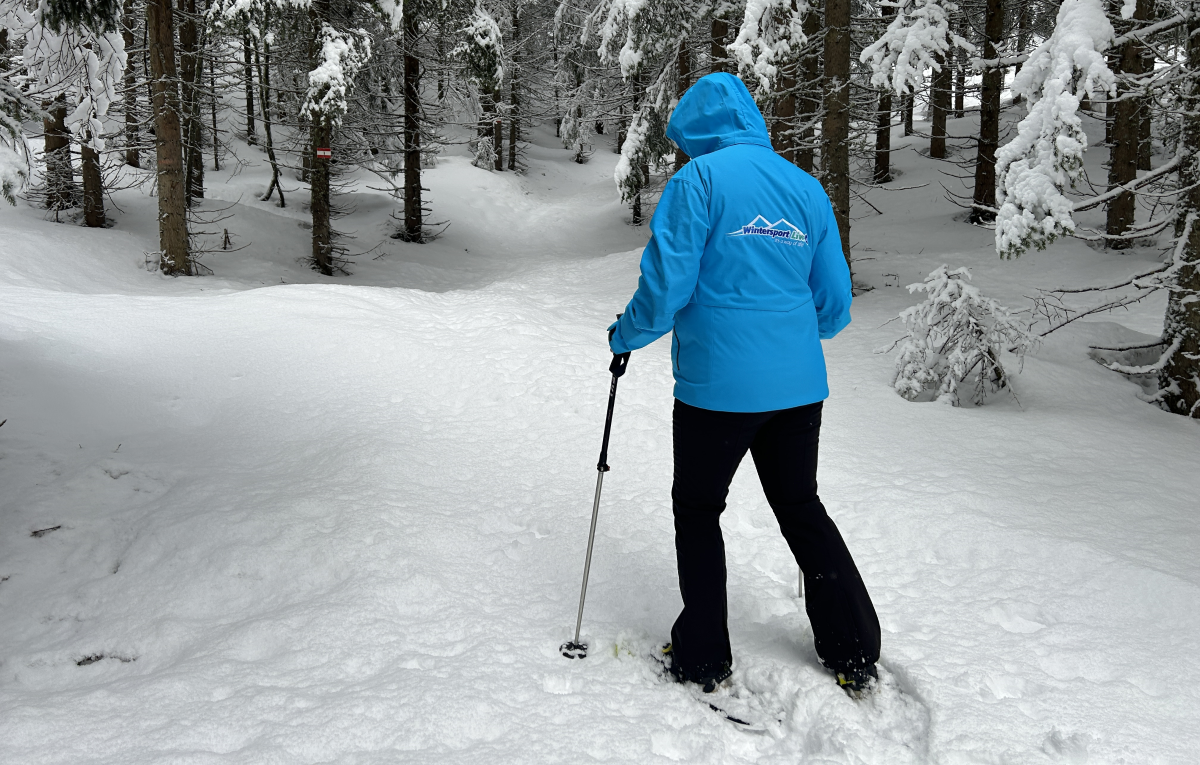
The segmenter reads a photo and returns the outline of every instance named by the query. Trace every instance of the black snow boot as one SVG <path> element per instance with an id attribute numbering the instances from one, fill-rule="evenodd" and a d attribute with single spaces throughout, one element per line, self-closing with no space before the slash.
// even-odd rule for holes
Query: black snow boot
<path id="1" fill-rule="evenodd" d="M 836 680 L 841 688 L 854 699 L 861 699 L 871 691 L 878 681 L 878 674 L 875 665 L 871 664 L 864 667 L 855 668 L 839 671 L 835 673 Z"/>
<path id="2" fill-rule="evenodd" d="M 672 644 L 668 643 L 662 648 L 662 657 L 664 665 L 671 676 L 679 683 L 693 683 L 699 685 L 704 693 L 713 693 L 718 686 L 732 675 L 732 670 L 729 662 L 724 662 L 717 666 L 706 666 L 690 672 L 684 672 L 675 660 L 672 651 Z"/>

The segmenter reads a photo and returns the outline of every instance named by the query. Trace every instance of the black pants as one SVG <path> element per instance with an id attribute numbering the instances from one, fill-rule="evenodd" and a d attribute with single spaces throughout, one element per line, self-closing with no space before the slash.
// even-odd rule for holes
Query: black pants
<path id="1" fill-rule="evenodd" d="M 676 400 L 673 416 L 674 479 L 672 493 L 679 581 L 684 607 L 672 629 L 672 652 L 680 670 L 690 679 L 710 677 L 732 659 L 727 623 L 726 574 L 723 539 L 718 519 L 726 506 L 727 490 L 743 456 L 749 448 L 765 493 L 786 540 L 804 576 L 806 609 L 813 629 L 817 654 L 828 669 L 839 671 L 875 664 L 879 656 L 881 635 L 878 620 L 866 588 L 840 534 L 817 495 L 816 474 L 822 403 L 763 413 L 718 412 L 694 407 Z"/>

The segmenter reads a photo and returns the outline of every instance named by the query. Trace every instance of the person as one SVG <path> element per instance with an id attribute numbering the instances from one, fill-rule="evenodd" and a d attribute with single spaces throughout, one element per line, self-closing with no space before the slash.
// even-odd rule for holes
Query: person
<path id="1" fill-rule="evenodd" d="M 816 179 L 774 153 L 762 115 L 742 82 L 728 73 L 714 73 L 700 79 L 680 98 L 665 133 L 692 159 L 668 181 L 650 225 L 651 238 L 643 253 L 638 289 L 608 334 L 614 355 L 636 350 L 673 331 L 671 353 L 674 377 L 672 496 L 679 584 L 684 606 L 671 631 L 668 666 L 677 681 L 698 683 L 709 692 L 732 674 L 724 548 L 719 521 L 733 476 L 748 449 L 771 507 L 803 575 L 806 606 L 819 658 L 851 696 L 865 692 L 877 678 L 881 631 L 870 597 L 848 549 L 817 495 L 816 468 L 823 401 L 829 394 L 821 340 L 832 338 L 850 322 L 851 281 L 831 203 Z"/>

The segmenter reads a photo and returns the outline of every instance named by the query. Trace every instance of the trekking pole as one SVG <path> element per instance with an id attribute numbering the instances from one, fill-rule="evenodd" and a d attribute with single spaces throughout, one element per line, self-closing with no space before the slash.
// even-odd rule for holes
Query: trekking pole
<path id="1" fill-rule="evenodd" d="M 607 455 L 618 382 L 618 378 L 624 374 L 631 353 L 627 352 L 622 354 L 614 354 L 609 370 L 612 374 L 602 446 L 597 468 L 598 472 L 580 597 L 574 641 L 565 642 L 559 649 L 566 658 L 586 658 L 588 645 L 580 642 L 580 631 L 590 568 L 604 474 L 610 469 L 607 463 Z"/>

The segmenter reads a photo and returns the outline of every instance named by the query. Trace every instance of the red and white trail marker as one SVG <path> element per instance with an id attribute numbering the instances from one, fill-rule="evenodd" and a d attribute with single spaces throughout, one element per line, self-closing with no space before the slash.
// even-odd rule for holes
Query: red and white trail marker
<path id="1" fill-rule="evenodd" d="M 330 159 L 332 156 L 332 152 L 330 148 L 316 148 L 316 154 L 317 158 L 324 159 Z"/>

